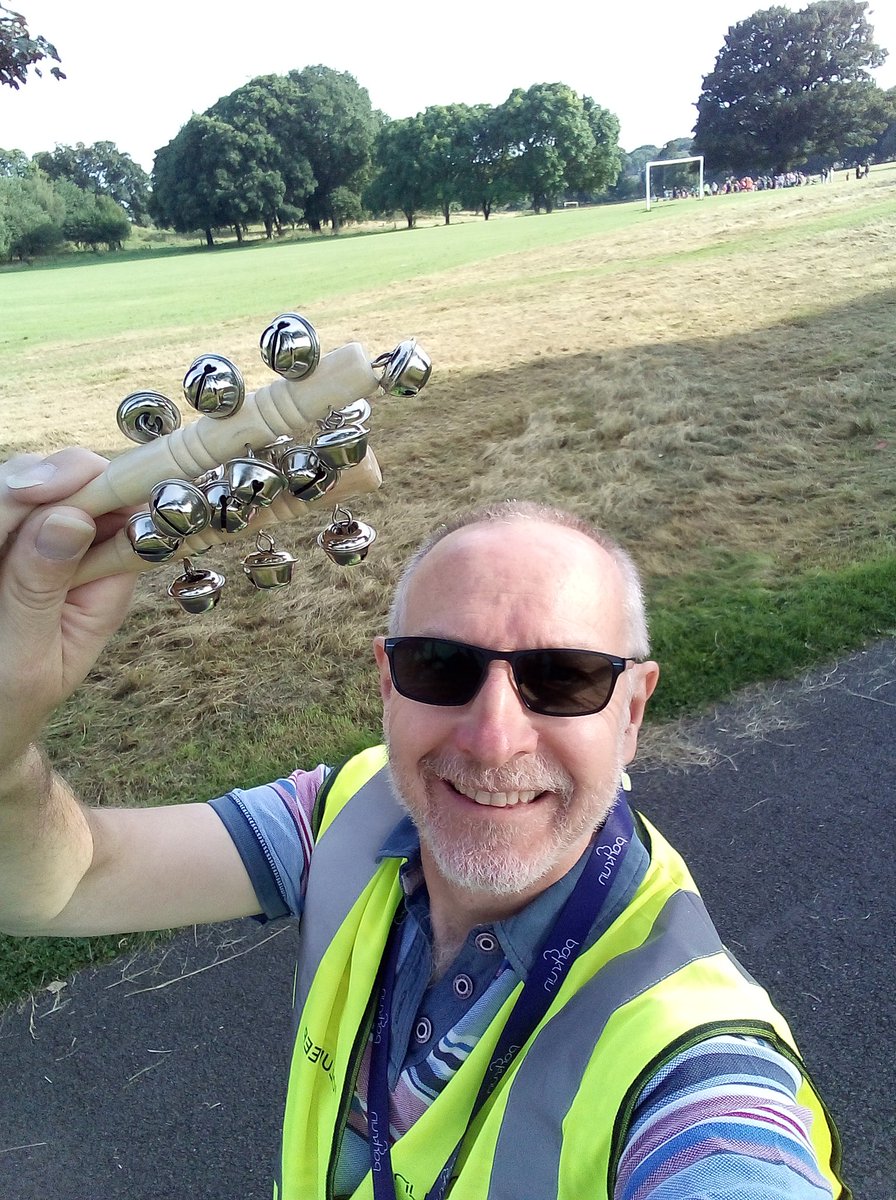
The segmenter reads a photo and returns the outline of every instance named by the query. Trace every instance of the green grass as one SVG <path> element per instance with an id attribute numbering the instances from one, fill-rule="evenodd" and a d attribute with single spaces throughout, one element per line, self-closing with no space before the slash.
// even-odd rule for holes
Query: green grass
<path id="1" fill-rule="evenodd" d="M 469 223 L 392 231 L 351 238 L 331 238 L 284 243 L 262 241 L 208 250 L 168 252 L 155 258 L 104 256 L 69 265 L 64 270 L 42 269 L 0 275 L 0 305 L 7 315 L 0 330 L 0 363 L 26 340 L 41 341 L 48 336 L 48 315 L 56 314 L 51 332 L 56 346 L 94 336 L 101 326 L 110 338 L 134 329 L 154 328 L 161 336 L 188 323 L 191 327 L 220 324 L 284 310 L 287 301 L 308 311 L 323 300 L 406 283 L 409 279 L 430 276 L 538 246 L 558 246 L 587 237 L 600 237 L 646 218 L 642 205 L 631 204 Z"/>
<path id="2" fill-rule="evenodd" d="M 876 636 L 892 635 L 896 626 L 896 555 L 833 571 L 814 571 L 768 583 L 768 563 L 730 558 L 711 573 L 653 582 L 650 597 L 654 653 L 662 665 L 662 683 L 651 704 L 651 719 L 673 718 L 699 711 L 745 686 L 772 679 L 785 679 Z"/>

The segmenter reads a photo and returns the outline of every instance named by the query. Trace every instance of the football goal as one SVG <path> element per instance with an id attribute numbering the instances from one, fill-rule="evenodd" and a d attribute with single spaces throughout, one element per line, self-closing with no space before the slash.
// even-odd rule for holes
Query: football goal
<path id="1" fill-rule="evenodd" d="M 697 198 L 702 199 L 704 195 L 704 156 L 700 155 L 666 160 L 654 160 L 647 163 L 645 171 L 646 207 L 650 209 L 652 200 L 651 175 L 651 169 L 695 162 L 699 164 L 699 182 Z"/>

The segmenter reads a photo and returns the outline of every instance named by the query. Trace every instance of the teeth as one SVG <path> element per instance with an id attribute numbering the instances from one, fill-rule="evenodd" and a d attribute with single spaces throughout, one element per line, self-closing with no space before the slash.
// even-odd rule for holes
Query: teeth
<path id="1" fill-rule="evenodd" d="M 481 790 L 473 790 L 454 783 L 454 789 L 481 805 L 496 807 L 511 807 L 521 804 L 528 804 L 540 793 L 535 791 L 505 792 L 489 792 Z"/>

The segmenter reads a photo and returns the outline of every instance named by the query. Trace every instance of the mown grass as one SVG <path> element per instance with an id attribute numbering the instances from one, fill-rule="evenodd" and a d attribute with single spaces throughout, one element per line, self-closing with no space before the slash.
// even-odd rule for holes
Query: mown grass
<path id="1" fill-rule="evenodd" d="M 185 366 L 202 349 L 226 353 L 240 363 L 253 387 L 269 378 L 257 359 L 257 335 L 274 312 L 295 306 L 316 323 L 326 349 L 358 337 L 376 353 L 407 335 L 417 335 L 435 359 L 434 379 L 417 399 L 377 403 L 372 440 L 384 469 L 385 487 L 355 507 L 381 534 L 364 568 L 339 572 L 312 548 L 320 516 L 286 529 L 281 537 L 300 557 L 295 586 L 282 596 L 253 594 L 232 582 L 220 607 L 204 619 L 182 616 L 168 605 L 165 570 L 141 579 L 133 612 L 80 693 L 56 715 L 47 737 L 55 761 L 89 803 L 173 803 L 272 778 L 296 765 L 330 761 L 378 737 L 378 707 L 369 651 L 402 560 L 428 529 L 460 507 L 510 495 L 565 504 L 613 530 L 631 547 L 647 576 L 656 653 L 664 670 L 645 751 L 661 754 L 666 719 L 698 711 L 745 684 L 786 676 L 895 629 L 896 364 L 894 360 L 896 228 L 889 216 L 896 172 L 874 172 L 867 188 L 846 184 L 668 205 L 648 214 L 638 204 L 377 235 L 112 262 L 0 276 L 3 444 L 7 452 L 83 441 L 108 454 L 122 449 L 113 418 L 118 398 L 139 386 L 176 393 Z M 7 999 L 95 957 L 119 952 L 120 939 L 62 942 L 0 940 L 0 999 Z M 244 549 L 236 544 L 211 557 L 236 582 Z"/>

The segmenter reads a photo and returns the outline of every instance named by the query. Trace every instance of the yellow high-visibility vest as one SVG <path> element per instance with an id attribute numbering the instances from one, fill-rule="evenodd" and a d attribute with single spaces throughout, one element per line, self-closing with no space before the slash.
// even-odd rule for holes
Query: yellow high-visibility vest
<path id="1" fill-rule="evenodd" d="M 640 1092 L 665 1061 L 702 1040 L 725 1032 L 764 1037 L 804 1073 L 798 1101 L 813 1113 L 811 1134 L 820 1166 L 837 1200 L 851 1200 L 839 1177 L 840 1145 L 836 1128 L 804 1068 L 787 1025 L 764 991 L 725 950 L 679 854 L 642 818 L 651 864 L 628 906 L 590 948 L 579 954 L 546 1014 L 467 1130 L 450 1191 L 451 1200 L 580 1200 L 584 1196 L 610 1200 L 630 1117 Z M 296 1035 L 288 1087 L 279 1177 L 274 1188 L 275 1200 L 330 1200 L 340 1143 L 372 1021 L 375 979 L 402 892 L 396 859 L 375 862 L 381 844 L 403 813 L 392 795 L 384 749 L 380 746 L 352 758 L 325 786 L 306 897 L 296 981 Z M 391 1149 L 398 1198 L 423 1200 L 463 1134 L 485 1070 L 521 984 L 438 1097 Z M 373 1200 L 369 1170 L 351 1200 Z"/>

